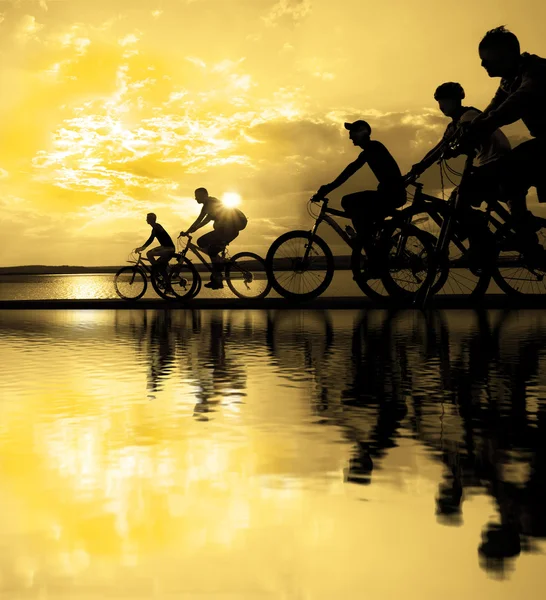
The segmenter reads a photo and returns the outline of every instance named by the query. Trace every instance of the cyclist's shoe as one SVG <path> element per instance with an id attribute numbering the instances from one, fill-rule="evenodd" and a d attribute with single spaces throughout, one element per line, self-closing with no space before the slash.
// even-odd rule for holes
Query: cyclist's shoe
<path id="1" fill-rule="evenodd" d="M 203 286 L 214 290 L 223 289 L 224 288 L 222 278 L 211 277 L 211 279 L 208 283 Z"/>
<path id="2" fill-rule="evenodd" d="M 350 239 L 355 239 L 357 238 L 357 234 L 353 227 L 352 227 L 348 225 L 348 226 L 345 227 L 345 230 Z"/>
<path id="3" fill-rule="evenodd" d="M 546 249 L 537 242 L 535 244 L 529 245 L 524 249 L 523 254 L 526 264 L 531 267 L 542 270 L 542 271 L 546 269 Z"/>
<path id="4" fill-rule="evenodd" d="M 494 258 L 494 249 L 490 246 L 480 246 L 475 244 L 470 246 L 468 250 L 465 254 L 465 257 L 468 262 L 468 268 L 474 276 L 480 277 L 483 273 L 484 269 Z"/>
<path id="5" fill-rule="evenodd" d="M 525 233 L 515 233 L 509 236 L 503 244 L 501 249 L 505 251 L 527 252 L 530 248 L 532 250 L 538 246 L 540 246 L 537 234 L 531 230 Z"/>
<path id="6" fill-rule="evenodd" d="M 365 282 L 375 279 L 382 279 L 382 273 L 380 268 L 373 266 L 360 272 L 357 276 L 352 279 L 359 280 Z"/>
<path id="7" fill-rule="evenodd" d="M 541 220 L 534 215 L 531 211 L 527 210 L 525 213 L 518 218 L 518 222 L 524 231 L 531 232 L 536 232 L 540 230 L 542 226 Z"/>

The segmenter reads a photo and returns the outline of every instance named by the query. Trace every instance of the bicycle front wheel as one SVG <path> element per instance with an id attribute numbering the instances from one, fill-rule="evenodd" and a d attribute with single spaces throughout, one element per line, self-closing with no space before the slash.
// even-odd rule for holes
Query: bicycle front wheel
<path id="1" fill-rule="evenodd" d="M 124 300 L 138 300 L 143 296 L 147 288 L 147 279 L 146 274 L 140 267 L 132 266 L 126 266 L 118 270 L 114 277 L 114 284 L 117 295 Z"/>
<path id="2" fill-rule="evenodd" d="M 332 280 L 334 272 L 334 260 L 331 250 L 323 239 L 306 231 L 292 231 L 282 235 L 273 242 L 267 254 L 266 263 L 269 279 L 274 290 L 285 298 L 303 301 L 318 297 L 327 289 Z"/>
<path id="3" fill-rule="evenodd" d="M 198 294 L 200 287 L 201 278 L 194 265 L 187 259 L 186 259 L 171 266 L 169 270 L 169 290 L 175 299 L 188 301 Z"/>
<path id="4" fill-rule="evenodd" d="M 233 256 L 225 268 L 225 276 L 229 289 L 239 298 L 253 298 L 258 299 L 265 298 L 271 290 L 271 283 L 270 283 L 264 259 L 258 255 L 250 252 L 242 252 Z"/>
<path id="5" fill-rule="evenodd" d="M 401 221 L 392 220 L 386 223 L 380 238 L 378 252 L 379 259 L 382 265 L 382 280 L 385 287 L 391 296 L 406 300 L 414 300 L 422 286 L 429 281 L 429 273 L 431 262 L 431 258 L 435 250 L 430 235 L 416 227 Z"/>

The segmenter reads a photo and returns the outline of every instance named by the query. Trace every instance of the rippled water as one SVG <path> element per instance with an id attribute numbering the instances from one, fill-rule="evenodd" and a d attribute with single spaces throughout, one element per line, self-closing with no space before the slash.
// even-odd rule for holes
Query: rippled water
<path id="1" fill-rule="evenodd" d="M 114 274 L 72 274 L 70 275 L 0 275 L 0 300 L 35 300 L 66 299 L 111 299 L 118 298 L 114 286 Z M 335 273 L 333 281 L 328 290 L 328 296 L 344 296 L 361 295 L 360 290 L 352 279 L 352 274 L 348 271 L 340 271 Z M 235 298 L 226 284 L 222 290 L 212 290 L 202 287 L 198 298 Z M 150 283 L 143 298 L 158 299 Z M 272 290 L 268 297 L 280 297 L 277 293 Z M 204 283 L 208 280 L 208 275 L 203 273 Z"/>
<path id="2" fill-rule="evenodd" d="M 545 352 L 546 317 L 542 311 L 497 312 L 339 311 L 122 311 L 0 311 L 0 598 L 163 598 L 326 599 L 459 598 L 539 599 L 546 561 L 546 453 Z"/>

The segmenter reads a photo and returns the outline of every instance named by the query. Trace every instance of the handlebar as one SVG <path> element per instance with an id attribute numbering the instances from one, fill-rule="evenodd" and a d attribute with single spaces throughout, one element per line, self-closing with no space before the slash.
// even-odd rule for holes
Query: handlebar
<path id="1" fill-rule="evenodd" d="M 456 131 L 450 140 L 447 142 L 445 150 L 442 152 L 441 159 L 445 159 L 456 155 L 465 154 L 469 155 L 476 152 L 476 147 L 475 140 L 468 138 L 468 128 L 470 123 L 466 123 L 459 124 Z"/>

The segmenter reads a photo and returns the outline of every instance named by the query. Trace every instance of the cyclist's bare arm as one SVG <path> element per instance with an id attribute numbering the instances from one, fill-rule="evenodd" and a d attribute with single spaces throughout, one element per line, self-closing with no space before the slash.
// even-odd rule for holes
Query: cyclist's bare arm
<path id="1" fill-rule="evenodd" d="M 412 166 L 412 171 L 415 172 L 422 173 L 425 171 L 439 159 L 445 147 L 446 142 L 446 138 L 444 136 L 437 145 L 426 154 L 420 162 Z"/>
<path id="2" fill-rule="evenodd" d="M 508 93 L 499 86 L 492 100 L 479 117 L 479 120 L 481 120 L 488 116 L 489 113 L 499 107 L 508 97 Z"/>
<path id="3" fill-rule="evenodd" d="M 189 234 L 199 229 L 205 225 L 213 219 L 206 213 L 206 209 L 204 207 L 197 218 L 191 226 L 187 229 L 186 233 Z"/>
<path id="4" fill-rule="evenodd" d="M 194 223 L 188 230 L 187 233 L 192 233 L 207 224 L 211 221 L 213 220 L 211 216 L 207 215 L 206 214 L 205 218 L 199 221 Z"/>
<path id="5" fill-rule="evenodd" d="M 153 241 L 155 237 L 155 232 L 152 228 L 152 232 L 150 236 L 146 242 L 141 246 L 135 249 L 136 251 L 141 252 L 145 250 Z"/>
<path id="6" fill-rule="evenodd" d="M 363 166 L 367 163 L 366 158 L 362 155 L 365 153 L 361 153 L 356 160 L 349 164 L 335 180 L 322 188 L 328 188 L 328 191 L 332 191 L 341 185 L 346 181 Z"/>
<path id="7" fill-rule="evenodd" d="M 540 91 L 538 80 L 527 73 L 523 76 L 521 84 L 515 92 L 509 94 L 499 87 L 495 96 L 490 104 L 485 110 L 483 114 L 485 115 L 480 121 L 487 124 L 488 129 L 496 129 L 513 123 L 519 120 L 522 116 L 525 108 L 536 94 Z"/>

